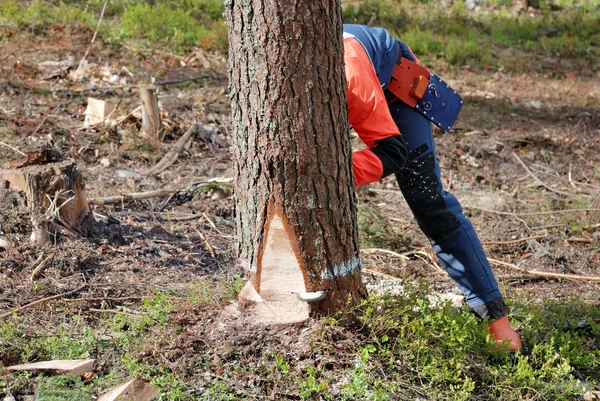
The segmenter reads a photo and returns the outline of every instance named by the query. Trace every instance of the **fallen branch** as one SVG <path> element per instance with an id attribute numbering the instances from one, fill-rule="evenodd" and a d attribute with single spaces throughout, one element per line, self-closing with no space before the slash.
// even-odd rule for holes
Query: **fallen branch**
<path id="1" fill-rule="evenodd" d="M 408 255 L 415 255 L 424 262 L 432 266 L 436 271 L 441 272 L 445 271 L 439 266 L 434 258 L 426 252 L 421 250 L 417 250 L 411 251 L 401 254 L 390 250 L 378 248 L 369 248 L 361 250 L 364 252 L 381 252 L 389 254 L 393 256 L 402 258 L 404 260 L 409 260 Z M 429 260 L 424 260 L 421 256 L 425 257 Z"/>
<path id="2" fill-rule="evenodd" d="M 219 79 L 219 77 L 204 75 L 205 76 L 194 77 L 180 78 L 169 80 L 167 80 L 154 83 L 159 86 L 164 86 L 173 84 L 177 84 L 192 81 L 196 81 L 208 79 Z"/>
<path id="3" fill-rule="evenodd" d="M 54 254 L 55 253 L 52 253 L 49 255 L 35 267 L 30 276 L 29 279 L 31 281 L 35 280 L 40 273 L 44 270 L 48 262 L 53 258 Z"/>
<path id="4" fill-rule="evenodd" d="M 529 270 L 522 268 L 517 265 L 489 258 L 488 259 L 489 262 L 498 265 L 508 267 L 515 270 L 522 272 L 528 275 L 536 275 L 542 277 L 557 279 L 568 279 L 584 281 L 589 281 L 600 282 L 600 276 L 586 276 L 567 274 L 556 273 L 539 271 L 535 270 Z"/>
<path id="5" fill-rule="evenodd" d="M 16 48 L 9 52 L 3 57 L 0 59 L 0 63 L 3 62 L 9 58 L 15 53 L 16 53 L 19 48 L 18 46 L 17 48 Z"/>
<path id="6" fill-rule="evenodd" d="M 100 26 L 106 9 L 108 4 L 108 0 L 105 0 L 97 25 L 96 29 L 90 42 L 83 56 L 78 65 L 77 72 L 81 69 L 83 64 L 87 57 L 92 47 L 92 46 L 96 39 L 98 31 Z"/>
<path id="7" fill-rule="evenodd" d="M 361 249 L 362 252 L 369 253 L 375 253 L 379 252 L 384 253 L 400 258 L 404 260 L 409 260 L 408 256 L 405 254 L 396 253 L 396 252 L 390 250 L 377 248 L 368 248 L 364 249 Z"/>
<path id="8" fill-rule="evenodd" d="M 24 310 L 44 303 L 58 298 L 65 297 L 72 294 L 76 293 L 82 290 L 87 287 L 87 283 L 78 288 L 64 293 L 44 298 L 38 300 L 25 305 L 19 307 L 13 310 L 0 315 L 0 320 L 11 316 L 16 313 L 20 312 Z"/>
<path id="9" fill-rule="evenodd" d="M 155 166 L 150 169 L 146 175 L 147 177 L 158 174 L 162 172 L 168 168 L 178 159 L 179 155 L 184 149 L 189 142 L 193 141 L 198 132 L 200 128 L 198 124 L 193 124 L 187 131 L 175 144 Z"/>
<path id="10" fill-rule="evenodd" d="M 178 192 L 185 192 L 190 190 L 191 188 L 209 185 L 209 184 L 214 182 L 219 183 L 223 183 L 232 181 L 232 178 L 216 178 L 205 181 L 192 183 L 189 187 L 169 190 L 159 190 L 144 192 L 113 196 L 102 198 L 92 198 L 87 200 L 89 205 L 96 205 L 98 206 L 112 204 L 117 204 L 137 200 L 147 199 L 159 197 L 168 197 Z"/>
<path id="11" fill-rule="evenodd" d="M 556 210 L 541 212 L 508 212 L 492 210 L 468 205 L 463 205 L 464 208 L 472 209 L 494 214 L 512 216 L 526 216 L 547 215 L 562 214 L 566 213 L 587 212 L 596 212 L 600 211 L 600 208 L 573 209 L 568 209 Z"/>
<path id="12" fill-rule="evenodd" d="M 213 259 L 217 258 L 216 257 L 215 251 L 204 235 L 195 227 L 194 228 L 195 232 L 199 235 L 200 239 L 202 240 L 209 251 L 210 254 Z"/>
<path id="13" fill-rule="evenodd" d="M 147 313 L 142 312 L 132 311 L 131 310 L 127 311 L 115 309 L 99 309 L 91 308 L 86 310 L 90 312 L 101 313 L 107 313 L 120 314 L 128 316 L 147 316 Z"/>
<path id="14" fill-rule="evenodd" d="M 14 147 L 3 142 L 0 142 L 0 145 L 8 148 L 16 152 L 17 153 L 21 154 L 23 156 L 28 157 L 26 156 L 28 155 Z"/>
<path id="15" fill-rule="evenodd" d="M 528 241 L 529 240 L 539 239 L 548 237 L 548 235 L 536 235 L 538 236 L 533 236 L 521 238 L 513 240 L 505 241 L 490 241 L 482 242 L 482 245 L 506 245 L 519 243 Z"/>
<path id="16" fill-rule="evenodd" d="M 197 220 L 204 217 L 204 213 L 187 215 L 188 216 L 171 216 L 171 215 L 167 213 L 165 217 L 166 221 L 170 221 L 179 222 L 184 221 Z"/>
<path id="17" fill-rule="evenodd" d="M 131 296 L 127 297 L 107 297 L 87 298 L 83 298 L 65 299 L 64 301 L 69 303 L 88 302 L 106 301 L 117 302 L 121 302 L 131 300 L 140 300 L 144 298 L 145 297 L 137 296 Z"/>
<path id="18" fill-rule="evenodd" d="M 367 272 L 377 276 L 383 277 L 399 282 L 403 282 L 403 279 L 398 278 L 394 276 L 384 273 L 374 270 L 367 268 L 363 269 L 364 272 Z"/>
<path id="19" fill-rule="evenodd" d="M 96 205 L 100 206 L 104 205 L 124 203 L 136 200 L 141 200 L 162 197 L 166 197 L 170 196 L 174 193 L 180 190 L 157 190 L 153 191 L 144 192 L 127 194 L 123 195 L 111 196 L 104 198 L 94 198 L 88 199 L 88 205 Z"/>
<path id="20" fill-rule="evenodd" d="M 575 195 L 571 193 L 558 190 L 551 187 L 539 179 L 523 161 L 516 153 L 512 152 L 512 154 L 514 157 L 523 167 L 528 173 L 536 182 L 550 191 L 559 194 L 569 196 L 573 196 Z"/>

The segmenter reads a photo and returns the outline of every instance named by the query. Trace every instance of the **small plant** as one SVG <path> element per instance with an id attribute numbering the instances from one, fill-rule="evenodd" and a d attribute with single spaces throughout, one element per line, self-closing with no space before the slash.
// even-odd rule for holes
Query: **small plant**
<path id="1" fill-rule="evenodd" d="M 380 210 L 376 205 L 369 203 L 364 203 L 359 205 L 358 210 L 358 229 L 361 246 L 366 247 L 373 247 L 384 248 L 400 252 L 408 250 L 411 242 L 404 235 L 392 227 L 382 214 Z"/>
<path id="2" fill-rule="evenodd" d="M 38 401 L 88 401 L 95 400 L 93 388 L 85 384 L 77 375 L 73 376 L 67 375 L 58 375 L 60 376 L 46 377 L 40 377 L 35 393 L 35 399 Z"/>

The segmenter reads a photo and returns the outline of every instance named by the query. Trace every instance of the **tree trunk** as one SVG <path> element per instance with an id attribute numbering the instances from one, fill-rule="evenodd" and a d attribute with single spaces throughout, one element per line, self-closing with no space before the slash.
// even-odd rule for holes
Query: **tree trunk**
<path id="1" fill-rule="evenodd" d="M 283 302 L 281 306 L 294 314 L 303 306 L 312 316 L 342 311 L 347 306 L 349 295 L 353 305 L 366 294 L 361 278 L 355 200 L 347 119 L 346 88 L 344 75 L 341 8 L 339 0 L 314 0 L 308 1 L 286 0 L 229 0 L 226 5 L 229 34 L 229 60 L 233 131 L 233 154 L 236 171 L 236 221 L 238 254 L 254 290 L 267 302 Z M 295 292 L 327 291 L 325 300 L 308 304 L 295 300 Z"/>

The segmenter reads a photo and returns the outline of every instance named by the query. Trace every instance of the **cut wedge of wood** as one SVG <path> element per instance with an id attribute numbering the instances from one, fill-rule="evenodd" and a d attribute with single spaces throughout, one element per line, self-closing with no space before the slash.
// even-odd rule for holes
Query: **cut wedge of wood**
<path id="1" fill-rule="evenodd" d="M 140 379 L 134 379 L 122 385 L 112 389 L 100 397 L 97 401 L 149 401 L 155 399 L 158 395 L 158 389 L 148 381 Z"/>
<path id="2" fill-rule="evenodd" d="M 80 374 L 92 370 L 95 360 L 93 359 L 87 359 L 85 360 L 57 360 L 47 361 L 25 364 L 11 366 L 7 368 L 10 371 L 33 371 L 60 374 Z"/>

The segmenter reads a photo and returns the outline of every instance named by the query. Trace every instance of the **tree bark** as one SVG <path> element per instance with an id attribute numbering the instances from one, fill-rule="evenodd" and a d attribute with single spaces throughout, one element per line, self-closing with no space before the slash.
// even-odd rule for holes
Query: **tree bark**
<path id="1" fill-rule="evenodd" d="M 355 199 L 347 118 L 346 85 L 344 75 L 341 8 L 339 0 L 229 0 L 226 4 L 229 35 L 229 65 L 233 131 L 232 143 L 235 172 L 236 227 L 238 255 L 256 292 L 261 296 L 278 291 L 286 295 L 294 285 L 286 283 L 286 271 L 297 262 L 302 287 L 295 291 L 328 291 L 324 301 L 309 304 L 311 316 L 343 311 L 351 296 L 351 306 L 366 295 L 361 279 L 361 264 L 359 255 Z"/>

